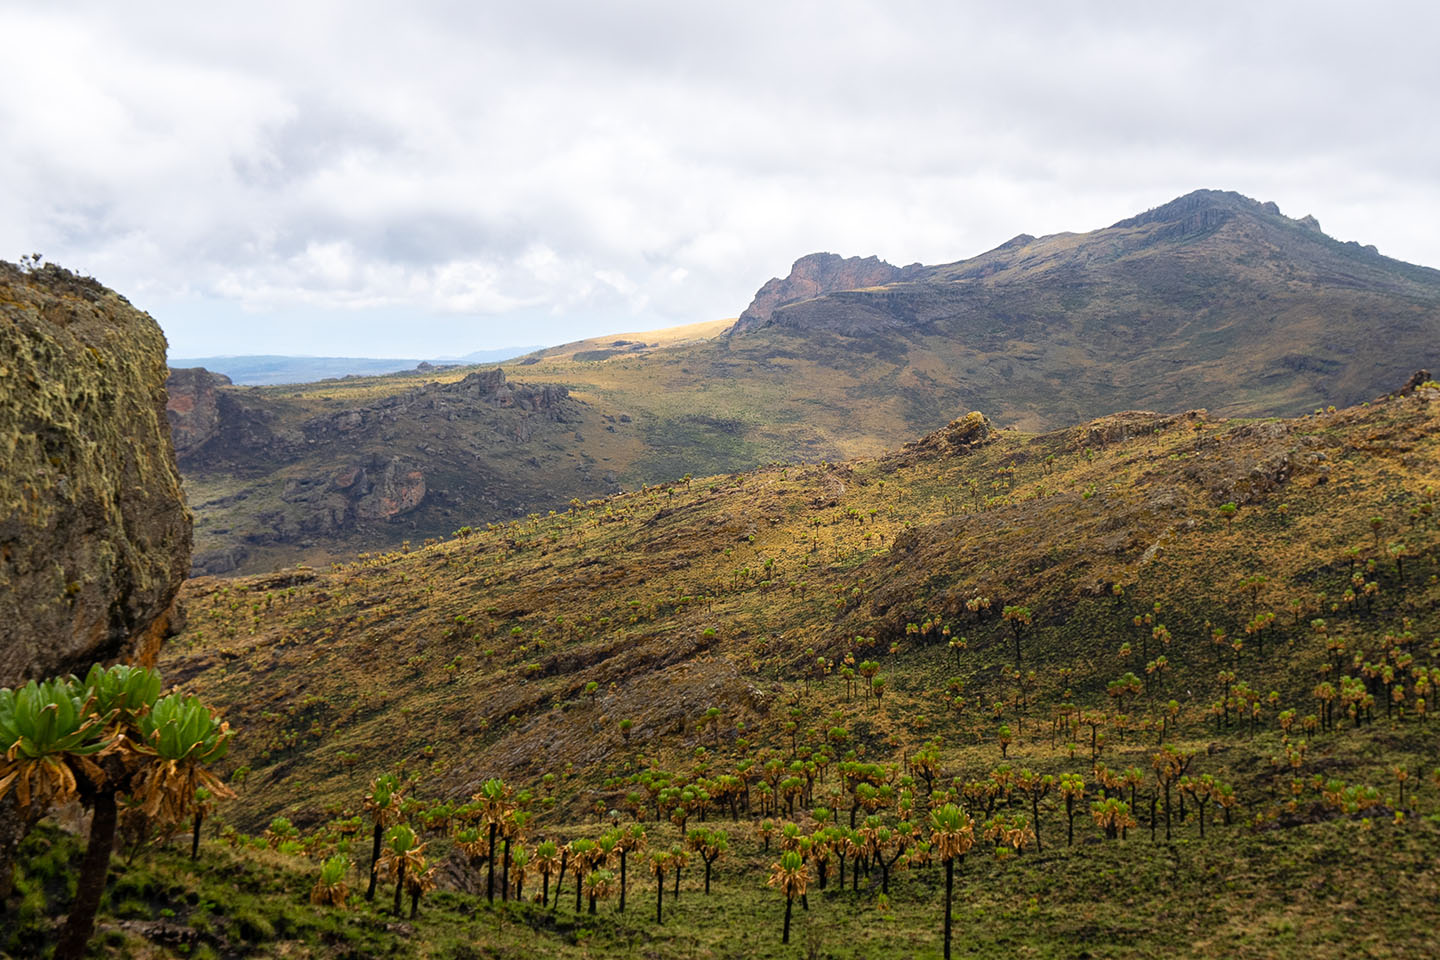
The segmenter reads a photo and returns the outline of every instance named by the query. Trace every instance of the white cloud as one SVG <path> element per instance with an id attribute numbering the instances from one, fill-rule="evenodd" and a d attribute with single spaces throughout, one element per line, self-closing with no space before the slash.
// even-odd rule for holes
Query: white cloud
<path id="1" fill-rule="evenodd" d="M 0 63 L 0 256 L 38 250 L 122 289 L 160 318 L 178 352 L 455 353 L 493 344 L 550 340 L 736 315 L 762 281 L 812 249 L 937 263 L 975 254 L 1018 233 L 1094 229 L 1200 186 L 1237 189 L 1404 259 L 1440 265 L 1434 209 L 1440 197 L 1440 134 L 1431 120 L 1440 67 L 1430 50 L 1440 13 L 1423 3 L 1208 3 L 1203 10 L 1150 4 L 733 3 L 702 9 L 674 3 L 422 3 L 399 8 L 374 3 L 92 4 L 0 8 L 8 55 Z M 238 308 L 285 322 L 213 323 Z"/>

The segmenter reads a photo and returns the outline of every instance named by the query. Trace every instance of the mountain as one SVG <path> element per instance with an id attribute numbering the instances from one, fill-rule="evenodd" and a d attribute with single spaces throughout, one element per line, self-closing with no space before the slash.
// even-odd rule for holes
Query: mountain
<path id="1" fill-rule="evenodd" d="M 1294 414 L 1318 405 L 1357 403 L 1406 375 L 1404 357 L 1431 364 L 1440 327 L 1440 272 L 1383 257 L 1371 248 L 1326 237 L 1313 217 L 1288 219 L 1273 205 L 1226 192 L 1202 190 L 1092 233 L 1016 238 L 978 257 L 939 266 L 910 266 L 894 281 L 811 294 L 789 280 L 768 283 L 800 288 L 801 295 L 774 303 L 759 295 L 731 332 L 732 347 L 745 355 L 856 352 L 875 359 L 868 379 L 912 376 L 912 397 L 938 390 L 949 404 L 980 407 L 1002 422 L 1041 428 L 1126 407 L 1173 409 L 1194 403 L 1236 414 Z M 827 361 L 841 370 L 852 364 L 838 357 Z M 808 273 L 810 257 L 801 259 L 796 270 Z"/>
<path id="2" fill-rule="evenodd" d="M 1393 398 L 1329 414 L 1254 422 L 1187 414 L 1123 413 L 1038 435 L 999 429 L 976 411 L 881 458 L 812 466 L 774 465 L 741 474 L 695 479 L 663 494 L 631 492 L 326 570 L 191 581 L 185 589 L 187 620 L 209 642 L 181 637 L 165 658 L 170 675 L 199 685 L 253 736 L 236 761 L 249 764 L 256 825 L 278 812 L 313 812 L 357 778 L 329 762 L 335 753 L 394 738 L 391 751 L 365 758 L 359 780 L 436 743 L 448 793 L 469 795 L 486 775 L 534 779 L 557 766 L 602 771 L 629 748 L 612 723 L 631 716 L 646 750 L 692 751 L 698 735 L 687 722 L 711 705 L 757 729 L 787 712 L 772 691 L 778 678 L 799 682 L 819 656 L 881 660 L 898 677 L 881 727 L 898 731 L 922 714 L 957 657 L 939 638 L 941 624 L 971 641 L 961 659 L 966 693 L 988 706 L 1011 682 L 1015 638 L 1001 608 L 1026 605 L 1034 616 L 1021 663 L 1075 666 L 1074 676 L 1046 679 L 1051 694 L 1104 699 L 1107 681 L 1163 651 L 1134 632 L 1130 612 L 1159 609 L 1173 634 L 1171 686 L 1187 709 L 1204 710 L 1216 676 L 1209 626 L 1249 640 L 1244 673 L 1307 705 L 1325 644 L 1304 640 L 1311 616 L 1327 616 L 1344 635 L 1382 628 L 1404 609 L 1430 623 L 1440 606 L 1440 588 L 1431 581 L 1440 535 L 1426 512 L 1440 451 L 1440 386 L 1420 374 Z M 300 720 L 267 716 L 303 693 L 326 705 L 315 719 L 337 734 L 301 752 L 267 746 Z M 1346 550 L 1356 544 L 1382 591 L 1374 605 L 1340 600 L 1352 576 Z M 1262 608 L 1283 611 L 1274 631 L 1297 645 L 1271 651 L 1244 626 Z M 383 670 L 393 685 L 352 703 L 355 674 Z M 1253 574 L 1264 575 L 1257 594 L 1234 583 Z M 581 698 L 590 680 L 603 691 L 596 702 Z M 975 597 L 990 598 L 988 611 L 966 606 Z M 235 594 L 250 598 L 236 620 Z"/>
<path id="3" fill-rule="evenodd" d="M 506 366 L 506 382 L 522 390 L 566 390 L 565 419 L 518 428 L 534 411 L 493 409 L 504 422 L 457 420 L 447 406 L 430 406 L 416 390 L 445 390 L 476 371 L 466 367 L 289 387 L 216 386 L 224 427 L 204 451 L 179 451 L 197 519 L 196 572 L 257 571 L 303 560 L 317 562 L 447 535 L 461 525 L 493 522 L 684 476 L 736 471 L 775 461 L 833 461 L 872 456 L 944 425 L 957 409 L 980 409 L 997 425 L 1041 431 L 1131 408 L 1174 412 L 1200 406 L 1227 416 L 1276 416 L 1357 403 L 1387 392 L 1416 366 L 1440 368 L 1440 274 L 1325 235 L 1313 218 L 1288 219 L 1274 206 L 1227 192 L 1199 191 L 1090 233 L 1018 237 L 980 256 L 948 264 L 895 267 L 877 259 L 818 254 L 801 258 L 788 276 L 767 282 L 737 321 L 596 338 L 532 353 Z M 425 474 L 427 493 L 392 516 L 369 518 L 341 503 L 328 481 L 364 465 L 367 479 L 386 474 L 392 461 L 400 475 Z M 371 425 L 340 440 L 314 435 L 314 424 L 350 414 Z M 178 387 L 175 403 L 195 403 Z"/>
<path id="4" fill-rule="evenodd" d="M 533 346 L 475 351 L 462 357 L 421 360 L 413 359 L 253 355 L 171 358 L 170 366 L 177 368 L 204 368 L 227 376 L 232 382 L 243 385 L 274 385 L 295 384 L 351 376 L 371 376 L 412 371 L 418 367 L 422 373 L 438 365 L 490 363 L 511 359 L 539 348 Z"/>
<path id="5" fill-rule="evenodd" d="M 172 370 L 168 381 L 170 422 L 188 496 L 197 516 L 194 572 L 225 573 L 250 563 L 280 565 L 275 549 L 320 550 L 317 560 L 338 548 L 354 551 L 443 535 L 484 518 L 521 514 L 539 503 L 592 493 L 615 479 L 592 476 L 593 464 L 566 450 L 588 418 L 563 386 L 511 383 L 499 368 L 474 370 L 445 382 L 412 379 L 405 390 L 366 391 L 374 383 L 361 377 L 316 385 L 310 392 L 277 393 L 275 388 L 233 387 L 226 377 L 199 368 Z"/>
<path id="6" fill-rule="evenodd" d="M 947 891 L 953 879 L 958 955 L 1144 956 L 1348 957 L 1363 939 L 1385 955 L 1422 955 L 1435 930 L 1434 736 L 1427 720 L 1440 632 L 1440 535 L 1433 514 L 1440 440 L 1440 386 L 1418 375 L 1393 397 L 1340 411 L 1254 423 L 1190 414 L 1121 413 L 1039 434 L 1001 429 L 972 412 L 882 458 L 804 466 L 778 464 L 620 496 L 334 567 L 186 584 L 187 631 L 165 650 L 165 679 L 217 706 L 240 732 L 221 769 L 241 795 L 222 806 L 224 842 L 204 837 L 198 865 L 173 845 L 140 852 L 109 900 L 112 916 L 176 916 L 154 939 L 194 925 L 217 952 L 348 952 L 405 956 L 636 956 L 789 956 L 802 948 L 778 946 L 784 898 L 765 886 L 785 845 L 802 849 L 812 885 L 796 936 L 818 956 L 939 956 Z M 456 834 L 488 809 L 467 803 L 487 784 L 526 813 L 503 830 L 512 849 L 572 841 L 570 863 L 612 824 L 644 829 L 648 849 L 630 854 L 630 909 L 587 913 L 573 869 L 558 904 L 486 902 L 487 869 Z M 405 925 L 388 892 L 362 900 L 370 848 L 372 778 L 396 773 L 439 889 Z M 299 908 L 324 859 L 341 850 L 354 856 L 351 909 Z M 953 875 L 938 863 L 931 809 L 962 804 L 972 846 Z M 665 873 L 659 924 L 650 855 L 691 841 L 690 866 Z M 717 828 L 727 848 L 711 877 L 698 852 Z M 187 905 L 209 900 L 224 907 L 186 914 Z M 524 890 L 540 888 L 533 858 Z"/>

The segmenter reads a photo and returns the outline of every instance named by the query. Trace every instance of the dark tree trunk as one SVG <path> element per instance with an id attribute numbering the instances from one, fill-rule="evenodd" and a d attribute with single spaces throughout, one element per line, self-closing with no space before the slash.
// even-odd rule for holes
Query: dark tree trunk
<path id="1" fill-rule="evenodd" d="M 1040 820 L 1038 810 L 1038 798 L 1031 796 L 1032 804 L 1033 826 L 1036 842 L 1036 850 L 1037 854 L 1043 852 L 1043 846 L 1041 842 Z"/>
<path id="2" fill-rule="evenodd" d="M 672 898 L 673 899 L 678 901 L 678 896 L 680 891 L 681 869 L 677 864 L 675 872 L 674 888 Z"/>
<path id="3" fill-rule="evenodd" d="M 580 914 L 582 907 L 582 900 L 583 874 L 577 865 L 576 876 L 576 890 L 575 913 Z"/>
<path id="4" fill-rule="evenodd" d="M 491 823 L 489 827 L 488 862 L 487 895 L 487 900 L 492 903 L 494 899 L 494 885 L 495 849 L 497 829 L 497 824 Z"/>
<path id="5" fill-rule="evenodd" d="M 542 875 L 543 880 L 542 893 L 542 907 L 549 907 L 549 899 L 548 895 L 550 878 L 548 872 Z"/>
<path id="6" fill-rule="evenodd" d="M 202 823 L 204 816 L 203 812 L 197 810 L 194 815 L 193 821 L 192 838 L 192 845 L 190 857 L 192 861 L 198 859 L 198 849 L 200 841 Z"/>
<path id="7" fill-rule="evenodd" d="M 788 944 L 790 931 L 793 903 L 793 898 L 787 897 L 787 900 L 782 939 L 782 944 Z"/>
<path id="8" fill-rule="evenodd" d="M 117 807 L 115 794 L 109 790 L 102 790 L 95 797 L 90 832 L 80 872 L 76 896 L 54 954 L 55 960 L 80 960 L 84 957 L 87 945 L 94 928 L 94 917 L 105 888 L 117 822 Z"/>
<path id="9" fill-rule="evenodd" d="M 372 857 L 369 882 L 366 894 L 366 901 L 373 901 L 377 882 L 378 870 L 378 861 L 380 853 L 382 838 L 382 827 L 378 819 L 373 828 Z"/>
<path id="10" fill-rule="evenodd" d="M 627 870 L 627 855 L 628 851 L 622 847 L 620 851 L 620 890 L 618 911 L 624 913 L 626 902 Z"/>
<path id="11" fill-rule="evenodd" d="M 402 894 L 404 881 L 406 870 L 406 861 L 402 859 L 398 867 L 396 884 L 392 910 L 392 915 L 397 917 L 400 915 Z"/>
<path id="12" fill-rule="evenodd" d="M 510 863 L 510 847 L 511 841 L 509 837 L 505 837 L 503 851 L 502 874 L 502 901 L 508 902 L 509 898 L 509 892 L 508 871 Z"/>
<path id="13" fill-rule="evenodd" d="M 943 930 L 943 952 L 945 960 L 950 960 L 951 954 L 952 908 L 953 888 L 953 878 L 954 862 L 952 858 L 945 860 L 946 880 L 945 908 Z"/>
<path id="14" fill-rule="evenodd" d="M 563 878 L 566 871 L 568 856 L 568 850 L 562 850 L 561 860 L 556 882 L 556 896 L 553 902 L 553 907 L 558 908 L 558 906 L 563 886 Z"/>
<path id="15" fill-rule="evenodd" d="M 657 874 L 657 905 L 656 920 L 657 924 L 663 924 L 663 919 L 662 913 L 663 901 L 664 877 L 662 872 Z"/>
<path id="16" fill-rule="evenodd" d="M 418 905 L 421 895 L 419 889 L 417 888 L 411 891 L 411 907 L 409 917 L 412 920 L 416 918 L 418 914 Z"/>

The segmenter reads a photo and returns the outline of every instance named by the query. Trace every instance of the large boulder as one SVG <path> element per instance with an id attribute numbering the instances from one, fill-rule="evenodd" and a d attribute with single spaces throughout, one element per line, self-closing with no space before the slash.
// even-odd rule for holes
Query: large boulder
<path id="1" fill-rule="evenodd" d="M 192 521 L 183 499 L 166 414 L 166 339 L 153 319 L 95 281 L 51 265 L 26 270 L 0 260 L 0 504 L 0 686 L 15 686 L 27 679 L 82 670 L 95 661 L 152 659 L 174 620 L 174 598 L 189 568 Z"/>

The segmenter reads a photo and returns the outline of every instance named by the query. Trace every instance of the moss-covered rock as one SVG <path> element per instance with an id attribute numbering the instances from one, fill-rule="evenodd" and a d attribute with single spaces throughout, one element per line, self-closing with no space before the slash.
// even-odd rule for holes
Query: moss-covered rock
<path id="1" fill-rule="evenodd" d="M 155 320 L 95 281 L 51 265 L 26 271 L 0 260 L 0 512 L 0 686 L 12 686 L 28 678 L 78 670 L 93 661 L 130 657 L 151 660 L 172 623 L 173 601 L 190 563 L 191 519 L 182 496 L 166 414 L 166 342 Z"/>

